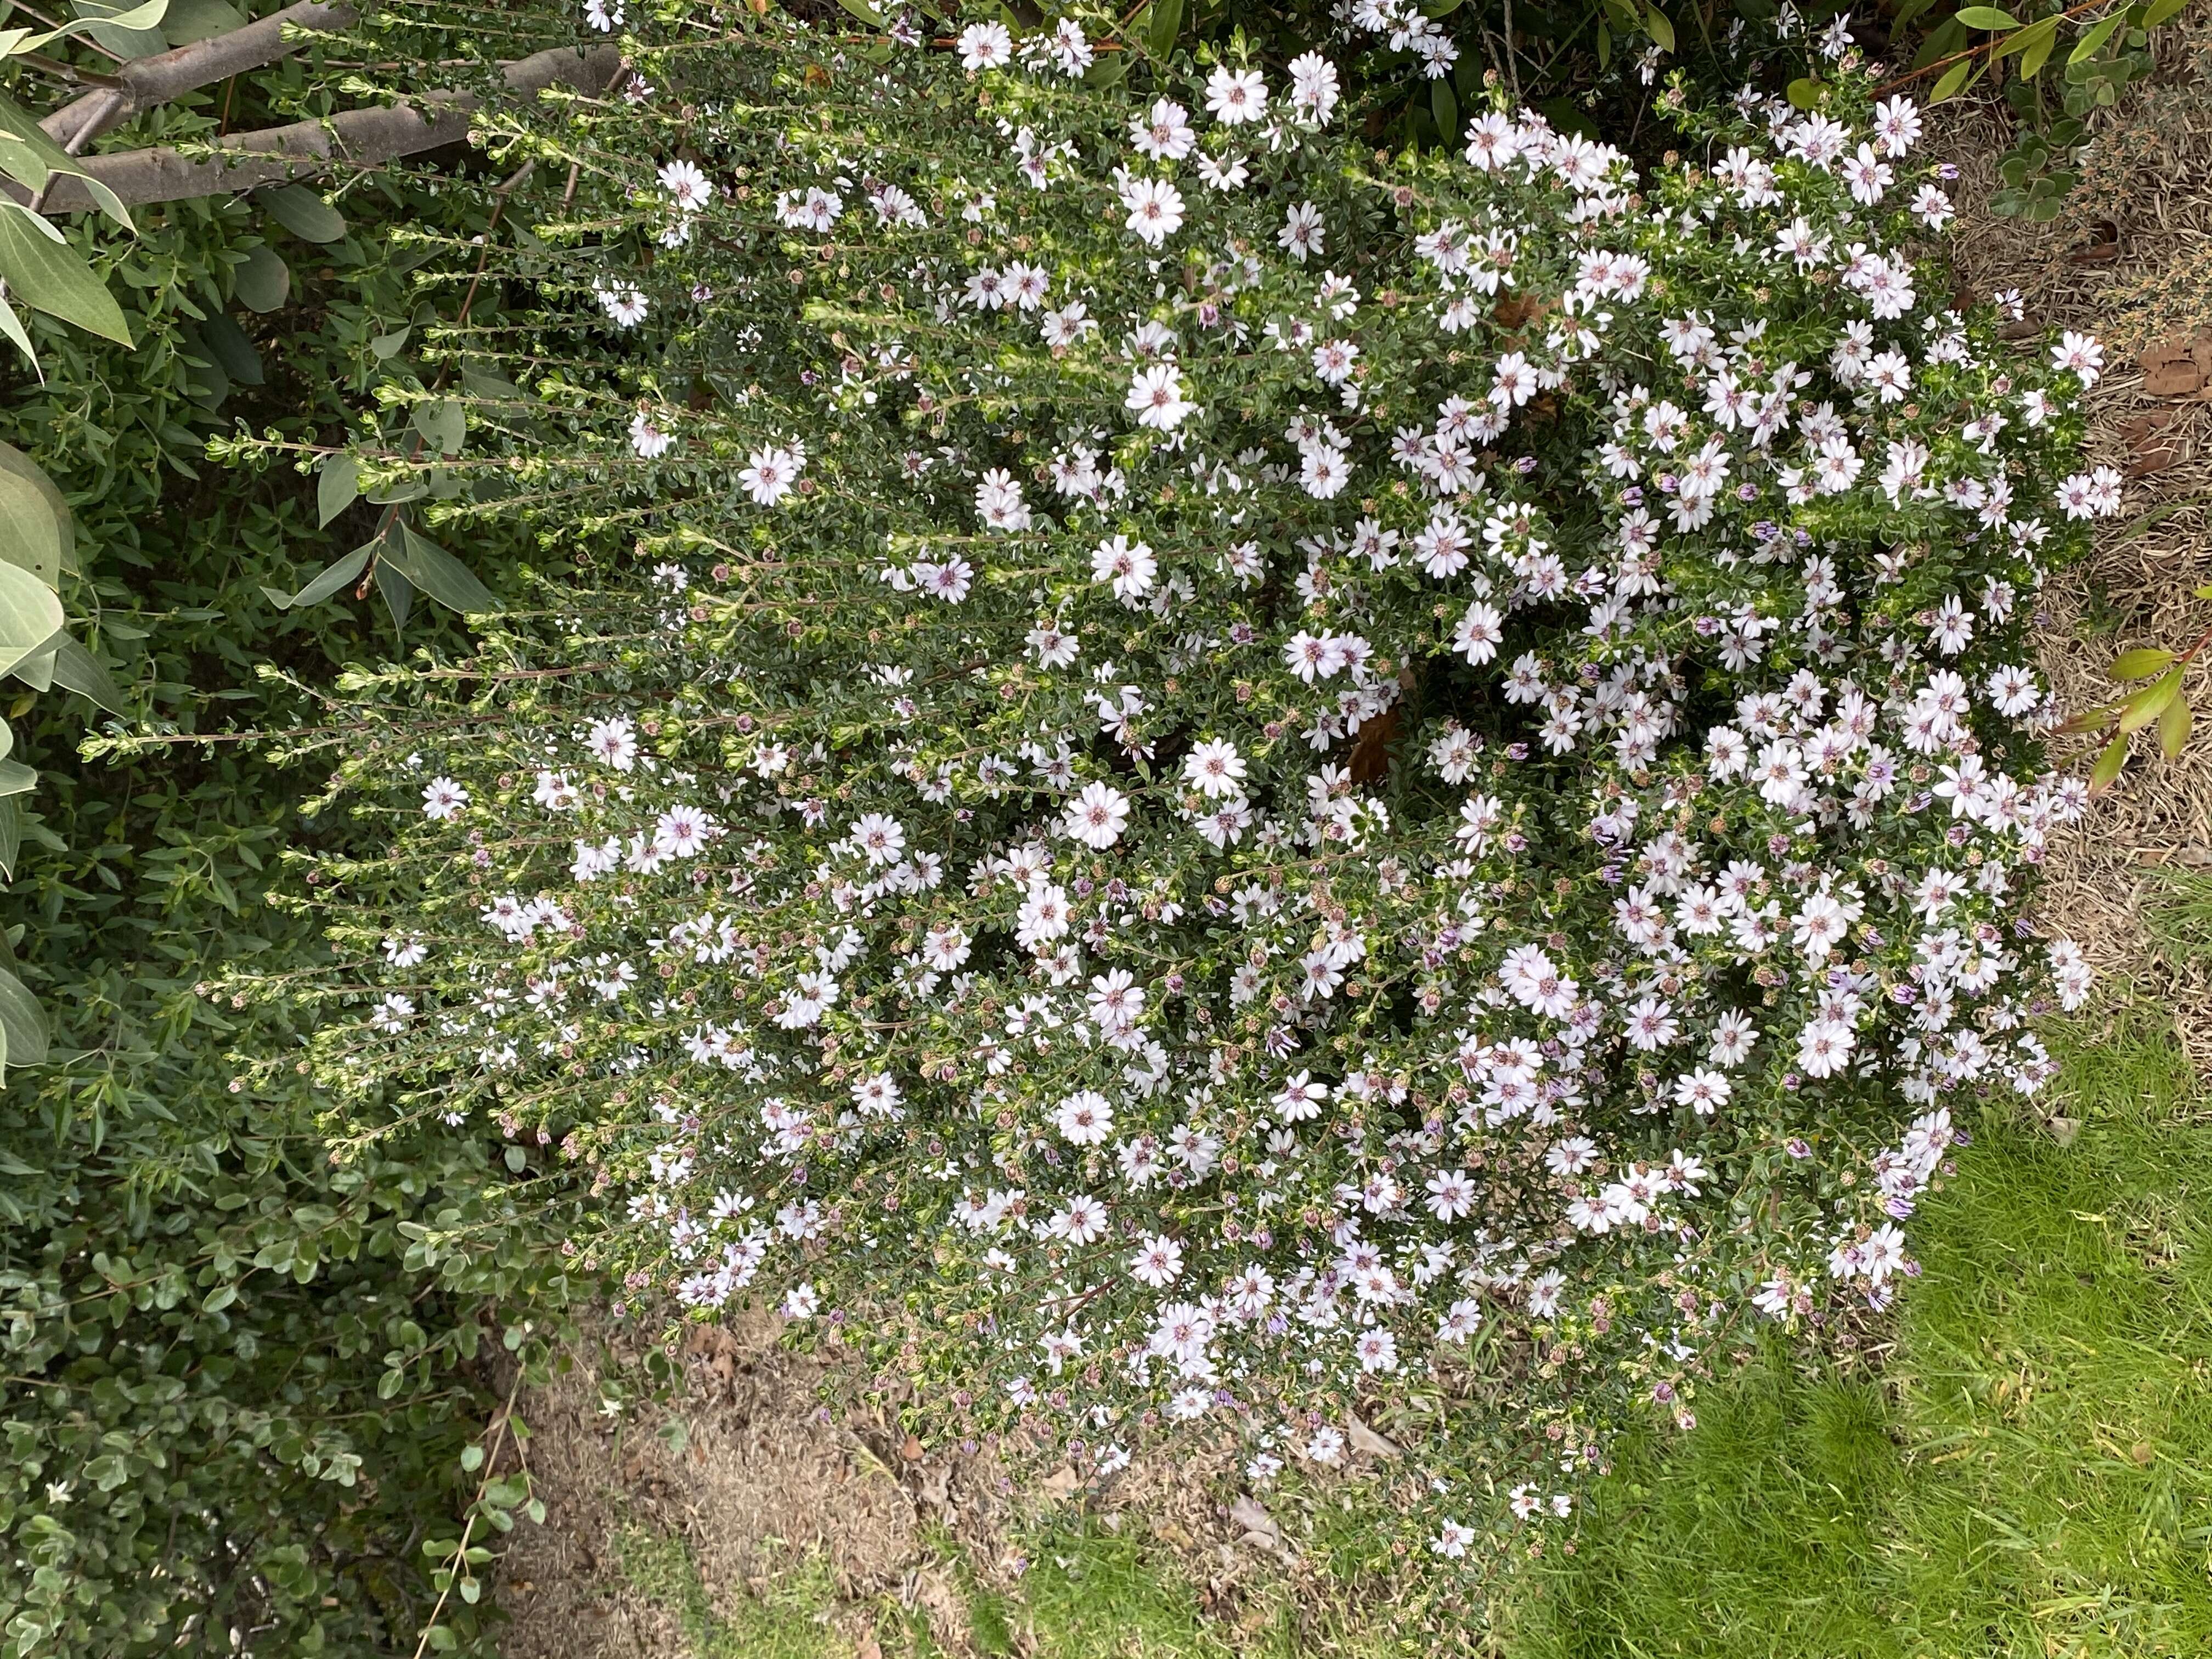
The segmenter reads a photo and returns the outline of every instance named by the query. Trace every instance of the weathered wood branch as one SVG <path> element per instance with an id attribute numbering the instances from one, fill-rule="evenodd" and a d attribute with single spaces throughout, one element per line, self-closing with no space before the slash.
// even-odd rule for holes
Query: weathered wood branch
<path id="1" fill-rule="evenodd" d="M 334 33 L 350 27 L 358 19 L 352 6 L 319 0 L 300 0 L 278 12 L 234 31 L 206 38 L 165 52 L 125 62 L 113 75 L 114 90 L 91 92 L 45 118 L 40 125 L 56 143 L 76 154 L 92 139 L 122 125 L 141 112 L 197 88 L 272 63 L 293 52 L 302 42 L 284 38 L 287 26 L 295 30 Z"/>
<path id="2" fill-rule="evenodd" d="M 343 112 L 329 118 L 224 137 L 213 142 L 216 155 L 198 155 L 163 146 L 88 157 L 84 170 L 106 185 L 127 206 L 236 192 L 327 172 L 339 165 L 370 165 L 465 141 L 477 100 L 472 93 L 434 90 L 410 102 Z M 610 45 L 586 52 L 569 48 L 550 49 L 506 64 L 501 74 L 510 92 L 531 96 L 559 84 L 593 96 L 610 88 L 621 69 L 620 50 Z M 89 210 L 94 204 L 79 180 L 57 174 L 44 205 L 49 212 Z"/>

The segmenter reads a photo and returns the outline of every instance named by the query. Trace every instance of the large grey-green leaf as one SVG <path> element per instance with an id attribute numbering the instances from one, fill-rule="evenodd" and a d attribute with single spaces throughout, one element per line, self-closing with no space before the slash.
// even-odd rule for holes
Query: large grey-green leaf
<path id="1" fill-rule="evenodd" d="M 20 850 L 22 830 L 22 818 L 19 802 L 14 797 L 0 797 L 0 878 L 13 880 Z"/>
<path id="2" fill-rule="evenodd" d="M 50 690 L 53 683 L 54 665 L 59 636 L 57 635 L 22 658 L 10 671 L 15 677 L 40 692 Z"/>
<path id="3" fill-rule="evenodd" d="M 379 560 L 374 573 L 374 585 L 386 599 L 396 628 L 403 629 L 410 612 L 415 592 L 415 586 L 391 556 L 392 548 L 397 538 L 388 540 L 383 555 Z"/>
<path id="4" fill-rule="evenodd" d="M 433 599 L 464 614 L 491 614 L 502 609 L 498 600 L 469 569 L 448 552 L 402 525 L 395 545 L 388 543 L 383 556 Z"/>
<path id="5" fill-rule="evenodd" d="M 359 462 L 351 455 L 334 454 L 325 457 L 318 480 L 319 525 L 326 526 L 359 496 Z"/>
<path id="6" fill-rule="evenodd" d="M 77 178 L 101 210 L 127 229 L 136 229 L 128 212 L 112 190 L 87 170 L 82 161 L 57 145 L 29 113 L 10 100 L 0 96 L 0 170 L 35 192 L 46 186 L 52 173 L 59 173 Z"/>
<path id="7" fill-rule="evenodd" d="M 0 277 L 4 277 L 12 294 L 22 302 L 128 347 L 135 343 L 122 311 L 103 282 L 81 254 L 65 243 L 53 240 L 27 210 L 12 202 L 0 204 Z"/>
<path id="8" fill-rule="evenodd" d="M 345 235 L 346 220 L 319 194 L 300 185 L 290 185 L 258 192 L 254 197 L 283 227 L 307 242 L 320 244 L 332 243 Z"/>
<path id="9" fill-rule="evenodd" d="M 33 769 L 12 760 L 0 761 L 0 797 L 11 796 L 25 793 L 35 786 L 39 775 Z"/>
<path id="10" fill-rule="evenodd" d="M 264 385 L 265 373 L 257 349 L 235 320 L 226 313 L 214 313 L 200 326 L 200 331 L 215 361 L 219 364 L 234 384 L 252 386 Z"/>
<path id="11" fill-rule="evenodd" d="M 49 1049 L 49 1029 L 46 1016 L 37 999 L 13 972 L 0 968 L 0 1036 L 4 1036 L 4 1063 L 21 1066 L 45 1063 Z"/>
<path id="12" fill-rule="evenodd" d="M 261 591 L 281 610 L 316 603 L 332 594 L 360 575 L 379 544 L 373 542 L 333 562 L 295 593 L 287 596 L 278 590 L 264 585 Z"/>
<path id="13" fill-rule="evenodd" d="M 73 514 L 66 498 L 47 474 L 25 453 L 5 442 L 0 442 L 0 470 L 27 478 L 46 499 L 54 513 L 60 530 L 60 568 L 73 573 L 77 569 L 75 550 Z"/>
<path id="14" fill-rule="evenodd" d="M 173 46 L 180 46 L 246 27 L 248 18 L 225 0 L 172 0 L 161 21 L 161 32 Z"/>
<path id="15" fill-rule="evenodd" d="M 64 632 L 55 651 L 52 675 L 55 683 L 86 696 L 100 708 L 118 716 L 128 715 L 126 696 L 106 667 L 82 644 Z"/>
<path id="16" fill-rule="evenodd" d="M 446 456 L 458 455 L 465 441 L 465 412 L 461 402 L 449 398 L 432 398 L 417 403 L 412 410 L 411 423 L 422 437 Z"/>
<path id="17" fill-rule="evenodd" d="M 170 44 L 158 26 L 167 8 L 146 5 L 128 8 L 103 0 L 75 0 L 75 10 L 90 24 L 86 32 L 100 45 L 125 59 L 151 56 L 168 50 Z"/>
<path id="18" fill-rule="evenodd" d="M 280 308 L 289 297 L 290 277 L 289 265 L 270 248 L 264 244 L 252 248 L 234 274 L 234 290 L 240 301 L 257 313 L 269 313 Z"/>
<path id="19" fill-rule="evenodd" d="M 31 574 L 50 587 L 57 586 L 64 566 L 65 504 L 57 509 L 58 491 L 50 496 L 51 483 L 26 457 L 5 445 L 0 445 L 19 465 L 0 459 L 0 560 Z"/>
<path id="20" fill-rule="evenodd" d="M 53 590 L 28 571 L 11 563 L 0 562 L 0 674 L 13 670 L 24 658 L 47 644 L 64 624 L 62 606 Z"/>

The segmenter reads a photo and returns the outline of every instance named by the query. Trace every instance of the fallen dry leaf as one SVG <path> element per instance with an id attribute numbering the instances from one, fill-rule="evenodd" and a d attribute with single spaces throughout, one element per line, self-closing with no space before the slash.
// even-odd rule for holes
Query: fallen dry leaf
<path id="1" fill-rule="evenodd" d="M 2212 339 L 2202 335 L 2193 337 L 2177 334 L 2161 340 L 2147 349 L 2139 359 L 2147 396 L 2175 398 L 2188 397 L 2201 390 L 2212 369 Z"/>

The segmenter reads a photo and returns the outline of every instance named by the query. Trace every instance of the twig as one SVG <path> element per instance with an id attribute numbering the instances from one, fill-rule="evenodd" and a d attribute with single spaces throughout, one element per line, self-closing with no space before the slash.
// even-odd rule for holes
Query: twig
<path id="1" fill-rule="evenodd" d="M 420 1635 L 413 1659 L 422 1659 L 428 1650 L 431 1636 L 453 1588 L 467 1570 L 466 1550 L 486 1492 L 495 1475 L 501 1443 L 507 1437 L 515 1401 L 523 1381 L 523 1370 L 519 1365 L 507 1400 L 498 1416 L 494 1443 L 486 1449 L 483 1474 L 470 1509 L 460 1540 L 453 1555 L 447 1581 Z"/>

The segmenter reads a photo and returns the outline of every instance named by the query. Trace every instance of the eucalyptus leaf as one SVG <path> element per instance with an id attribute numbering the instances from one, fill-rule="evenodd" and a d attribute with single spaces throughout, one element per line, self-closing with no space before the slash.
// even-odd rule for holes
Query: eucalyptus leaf
<path id="1" fill-rule="evenodd" d="M 387 544 L 375 568 L 374 583 L 378 592 L 384 597 L 396 628 L 403 629 L 411 611 L 415 585 L 392 559 L 391 544 Z"/>
<path id="2" fill-rule="evenodd" d="M 234 384 L 258 387 L 265 383 L 265 372 L 258 349 L 234 319 L 226 313 L 217 313 L 209 316 L 199 330 L 214 361 L 219 364 Z"/>
<path id="3" fill-rule="evenodd" d="M 264 586 L 261 591 L 282 611 L 316 603 L 331 595 L 360 575 L 378 544 L 373 542 L 332 562 L 295 593 L 288 596 L 276 589 Z"/>
<path id="4" fill-rule="evenodd" d="M 86 647 L 65 633 L 58 642 L 53 658 L 53 682 L 83 696 L 100 708 L 120 717 L 129 714 L 127 696 L 108 671 Z"/>
<path id="5" fill-rule="evenodd" d="M 26 656 L 14 666 L 11 672 L 14 677 L 40 692 L 49 690 L 52 686 L 56 643 L 51 641 Z"/>
<path id="6" fill-rule="evenodd" d="M 161 22 L 161 32 L 173 46 L 180 46 L 246 27 L 248 18 L 226 0 L 172 0 Z"/>
<path id="7" fill-rule="evenodd" d="M 0 459 L 0 561 L 30 573 L 50 587 L 58 586 L 62 571 L 69 565 L 64 551 L 68 533 L 65 505 L 58 507 L 58 494 L 21 452 L 3 445 L 8 459 Z"/>
<path id="8" fill-rule="evenodd" d="M 346 220 L 321 195 L 301 185 L 290 185 L 255 193 L 254 198 L 285 228 L 305 241 L 326 245 L 339 240 L 346 234 Z"/>
<path id="9" fill-rule="evenodd" d="M 170 43 L 158 26 L 167 9 L 162 0 L 130 9 L 99 0 L 75 0 L 75 9 L 87 26 L 84 31 L 100 46 L 125 60 L 155 55 L 169 50 Z"/>
<path id="10" fill-rule="evenodd" d="M 0 878 L 12 880 L 15 875 L 22 839 L 22 816 L 19 801 L 12 797 L 0 797 Z"/>
<path id="11" fill-rule="evenodd" d="M 447 551 L 402 524 L 394 546 L 386 549 L 384 562 L 397 565 L 428 596 L 464 614 L 493 614 L 503 609 L 495 596 L 463 564 Z"/>
<path id="12" fill-rule="evenodd" d="M 13 670 L 29 655 L 45 647 L 63 626 L 64 614 L 53 590 L 28 571 L 15 564 L 0 562 L 0 674 Z"/>
<path id="13" fill-rule="evenodd" d="M 0 1036 L 4 1036 L 6 1062 L 11 1065 L 36 1065 L 45 1063 L 49 1053 L 49 1028 L 46 1012 L 37 999 L 14 972 L 0 967 Z"/>
<path id="14" fill-rule="evenodd" d="M 290 272 L 288 264 L 266 244 L 253 247 L 234 272 L 234 289 L 240 301 L 250 309 L 264 314 L 283 307 L 289 295 Z"/>
<path id="15" fill-rule="evenodd" d="M 128 347 L 135 343 L 124 314 L 103 281 L 76 249 L 52 239 L 46 226 L 14 202 L 0 202 L 0 273 L 13 296 L 26 304 Z"/>
<path id="16" fill-rule="evenodd" d="M 317 490 L 319 525 L 325 527 L 360 495 L 360 467 L 357 459 L 348 453 L 325 456 L 319 474 Z"/>

